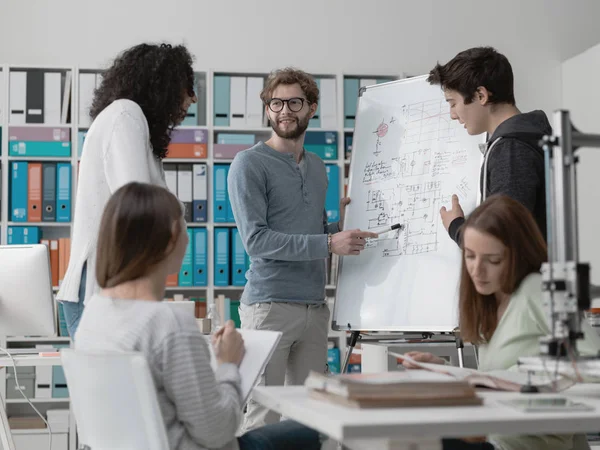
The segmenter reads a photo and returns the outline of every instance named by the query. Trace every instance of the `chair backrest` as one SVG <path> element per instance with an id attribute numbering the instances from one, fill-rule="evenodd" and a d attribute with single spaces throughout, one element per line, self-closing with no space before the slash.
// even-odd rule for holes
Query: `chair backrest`
<path id="1" fill-rule="evenodd" d="M 80 442 L 94 450 L 169 450 L 164 423 L 158 402 L 155 386 L 145 358 L 141 353 L 93 352 L 68 349 L 62 349 L 61 357 L 70 395 L 72 406 L 80 437 Z"/>

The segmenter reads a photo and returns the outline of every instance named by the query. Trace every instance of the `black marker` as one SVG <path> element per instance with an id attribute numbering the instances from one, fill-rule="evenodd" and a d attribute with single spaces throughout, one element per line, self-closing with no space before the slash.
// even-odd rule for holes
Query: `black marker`
<path id="1" fill-rule="evenodd" d="M 386 233 L 395 230 L 400 230 L 404 229 L 404 225 L 397 223 L 385 228 L 382 230 L 378 231 L 374 231 L 374 233 L 378 235 L 378 236 L 384 233 Z"/>

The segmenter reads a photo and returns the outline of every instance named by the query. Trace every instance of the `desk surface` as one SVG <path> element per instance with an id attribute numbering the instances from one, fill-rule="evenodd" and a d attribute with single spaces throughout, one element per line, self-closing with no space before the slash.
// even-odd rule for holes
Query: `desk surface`
<path id="1" fill-rule="evenodd" d="M 58 366 L 62 365 L 62 362 L 60 356 L 40 356 L 36 354 L 32 355 L 13 355 L 14 362 L 16 366 Z M 5 356 L 0 356 L 0 367 L 12 367 L 13 363 L 9 357 Z"/>
<path id="2" fill-rule="evenodd" d="M 594 407 L 594 412 L 525 413 L 497 402 L 518 397 L 525 394 L 487 391 L 480 391 L 479 395 L 484 398 L 484 405 L 480 406 L 367 409 L 350 409 L 327 402 L 309 398 L 307 390 L 303 386 L 293 387 L 271 387 L 257 386 L 254 391 L 255 400 L 270 409 L 328 435 L 338 441 L 385 438 L 397 439 L 411 437 L 423 437 L 434 438 L 476 436 L 492 434 L 514 435 L 523 434 L 536 434 L 581 433 L 598 431 L 600 427 L 600 385 L 583 384 L 574 386 L 560 395 L 576 399 Z M 557 394 L 528 394 L 549 397 Z"/>

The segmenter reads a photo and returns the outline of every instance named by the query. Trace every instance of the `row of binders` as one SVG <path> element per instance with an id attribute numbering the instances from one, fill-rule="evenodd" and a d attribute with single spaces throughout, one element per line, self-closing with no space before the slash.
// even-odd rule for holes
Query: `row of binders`
<path id="1" fill-rule="evenodd" d="M 10 165 L 10 216 L 12 222 L 71 222 L 71 185 L 72 167 L 70 163 L 12 161 Z"/>
<path id="2" fill-rule="evenodd" d="M 187 222 L 203 223 L 208 221 L 207 204 L 208 192 L 207 164 L 164 164 L 166 184 L 170 191 L 176 195 L 185 206 L 185 218 Z M 215 164 L 213 168 L 213 203 L 214 212 L 213 222 L 218 223 L 234 223 L 235 221 L 229 197 L 228 184 L 229 164 Z M 340 170 L 338 165 L 325 165 L 329 183 L 326 198 L 326 208 L 328 219 L 331 223 L 339 220 L 340 180 Z"/>
<path id="3" fill-rule="evenodd" d="M 37 127 L 11 126 L 9 129 L 9 156 L 50 157 L 71 157 L 71 130 L 67 127 Z"/>
<path id="4" fill-rule="evenodd" d="M 253 127 L 266 127 L 268 119 L 264 114 L 264 106 L 260 98 L 260 93 L 264 86 L 264 77 L 252 77 L 221 75 L 214 75 L 214 113 L 213 120 L 215 126 L 238 128 Z M 309 121 L 309 127 L 318 128 L 337 128 L 336 101 L 336 78 L 320 77 L 315 79 L 320 91 L 320 97 L 318 107 L 314 117 Z"/>
<path id="5" fill-rule="evenodd" d="M 214 286 L 244 286 L 246 282 L 245 275 L 250 263 L 237 228 L 217 227 L 214 231 Z M 208 286 L 208 230 L 204 228 L 189 228 L 187 232 L 189 241 L 179 273 L 169 276 L 167 280 L 167 286 L 200 287 Z"/>
<path id="6" fill-rule="evenodd" d="M 9 74 L 9 122 L 14 125 L 27 124 L 57 124 L 68 123 L 70 108 L 70 97 L 72 78 L 72 71 L 65 71 L 32 69 L 30 70 L 11 70 Z"/>
<path id="7" fill-rule="evenodd" d="M 203 129 L 178 128 L 171 131 L 171 140 L 168 146 L 167 161 L 169 158 L 192 159 L 200 159 L 207 158 L 208 152 L 208 146 L 207 131 Z M 82 156 L 85 140 L 88 130 L 78 130 L 78 157 Z M 60 156 L 58 155 L 34 155 L 37 156 Z M 70 148 L 69 154 L 63 156 L 70 156 Z"/>
<path id="8" fill-rule="evenodd" d="M 69 398 L 69 393 L 65 375 L 62 366 L 51 366 L 24 366 L 15 368 L 21 390 L 28 398 L 35 399 L 64 398 Z M 13 370 L 7 370 L 6 377 L 6 399 L 21 399 L 22 395 L 17 386 Z M 41 352 L 56 352 L 61 348 L 68 347 L 67 344 L 41 344 L 35 346 Z M 54 426 L 51 431 L 56 432 Z"/>

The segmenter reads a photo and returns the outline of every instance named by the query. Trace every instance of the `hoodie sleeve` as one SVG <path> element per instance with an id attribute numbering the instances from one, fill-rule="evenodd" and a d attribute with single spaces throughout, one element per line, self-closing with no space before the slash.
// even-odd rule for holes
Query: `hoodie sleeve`
<path id="1" fill-rule="evenodd" d="M 489 155 L 488 170 L 487 195 L 501 194 L 506 195 L 520 202 L 533 213 L 537 198 L 538 188 L 544 181 L 544 163 L 543 156 L 538 153 L 527 144 L 514 138 L 503 138 Z"/>

